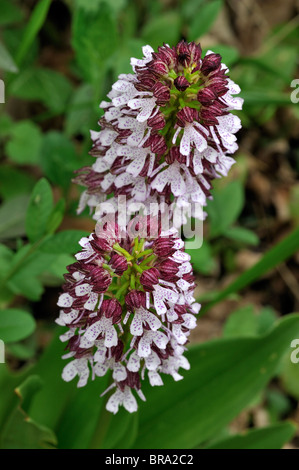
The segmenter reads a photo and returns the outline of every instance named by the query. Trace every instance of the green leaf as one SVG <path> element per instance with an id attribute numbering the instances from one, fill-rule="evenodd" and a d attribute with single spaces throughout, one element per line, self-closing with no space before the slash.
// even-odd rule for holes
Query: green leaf
<path id="1" fill-rule="evenodd" d="M 184 371 L 184 380 L 176 383 L 171 379 L 166 379 L 163 387 L 151 387 L 145 383 L 143 390 L 148 402 L 140 404 L 140 422 L 139 433 L 133 448 L 149 448 L 153 449 L 178 448 L 192 448 L 210 439 L 225 426 L 247 406 L 266 385 L 275 373 L 282 356 L 287 349 L 292 338 L 299 334 L 299 314 L 285 316 L 269 334 L 259 338 L 225 339 L 216 340 L 196 346 L 189 351 L 188 358 L 191 364 L 191 371 Z"/>
<path id="2" fill-rule="evenodd" d="M 282 106 L 293 105 L 290 98 L 290 94 L 265 89 L 264 87 L 260 89 L 246 90 L 241 91 L 240 95 L 238 95 L 244 99 L 244 108 L 251 106 L 257 105 L 261 106 L 270 105 Z"/>
<path id="3" fill-rule="evenodd" d="M 3 164 L 0 169 L 0 193 L 2 198 L 6 200 L 18 195 L 23 194 L 30 193 L 35 181 L 33 177 L 16 168 L 11 167 Z M 24 207 L 22 207 L 22 211 L 24 212 Z"/>
<path id="4" fill-rule="evenodd" d="M 252 305 L 248 305 L 240 308 L 231 313 L 226 322 L 223 329 L 223 337 L 248 337 L 257 335 L 258 323 L 258 317 L 254 313 L 254 309 Z"/>
<path id="5" fill-rule="evenodd" d="M 19 399 L 20 403 L 15 407 L 5 425 L 1 431 L 0 440 L 0 448 L 5 449 L 39 449 L 52 448 L 56 446 L 57 442 L 55 435 L 51 430 L 43 426 L 32 420 L 30 416 L 28 416 L 27 411 L 33 398 L 41 386 L 41 382 L 38 376 L 30 376 L 18 387 L 14 390 Z"/>
<path id="6" fill-rule="evenodd" d="M 288 394 L 299 400 L 299 362 L 297 363 L 292 362 L 291 355 L 296 349 L 290 347 L 288 352 L 283 359 L 281 370 L 279 375 L 284 389 Z M 298 338 L 297 349 L 297 356 L 299 359 L 299 340 Z M 299 338 L 299 335 L 296 336 Z"/>
<path id="7" fill-rule="evenodd" d="M 223 235 L 235 241 L 255 246 L 259 244 L 259 239 L 257 235 L 253 232 L 252 231 L 242 227 L 229 227 L 228 229 L 224 231 Z"/>
<path id="8" fill-rule="evenodd" d="M 202 308 L 201 314 L 205 313 L 209 308 L 222 300 L 232 294 L 239 291 L 259 278 L 264 274 L 294 254 L 299 248 L 299 227 L 268 251 L 254 266 L 243 273 L 239 277 L 220 292 L 216 292 L 212 301 Z"/>
<path id="9" fill-rule="evenodd" d="M 1 0 L 0 5 L 0 25 L 2 26 L 15 23 L 21 21 L 23 18 L 23 13 L 21 7 L 20 9 L 20 5 L 16 5 L 16 3 L 12 0 Z"/>
<path id="10" fill-rule="evenodd" d="M 66 230 L 57 233 L 48 239 L 41 245 L 40 250 L 44 252 L 55 254 L 61 254 L 66 253 L 73 254 L 77 253 L 80 249 L 79 241 L 82 237 L 86 237 L 89 233 L 85 231 L 79 230 Z"/>
<path id="11" fill-rule="evenodd" d="M 115 18 L 112 14 L 109 5 L 102 3 L 100 8 L 95 16 L 94 13 L 82 8 L 76 8 L 73 19 L 72 45 L 76 53 L 76 58 L 82 74 L 86 80 L 96 85 L 103 74 L 103 68 L 106 60 L 110 58 L 112 54 L 117 47 L 118 41 L 118 36 Z"/>
<path id="12" fill-rule="evenodd" d="M 29 21 L 26 27 L 23 38 L 16 55 L 16 62 L 19 66 L 21 64 L 29 49 L 34 40 L 42 26 L 46 18 L 51 2 L 51 0 L 39 0 L 34 9 L 32 13 Z"/>
<path id="13" fill-rule="evenodd" d="M 210 231 L 211 237 L 215 237 L 224 234 L 227 230 L 237 219 L 240 214 L 244 204 L 244 190 L 240 180 L 236 180 L 223 187 L 219 187 L 213 191 L 213 201 L 208 201 L 207 210 L 210 220 Z"/>
<path id="14" fill-rule="evenodd" d="M 247 432 L 243 435 L 235 435 L 220 441 L 210 446 L 204 447 L 208 449 L 279 449 L 292 438 L 296 431 L 296 426 L 292 423 L 287 422 L 281 423 L 260 429 L 255 429 Z"/>
<path id="15" fill-rule="evenodd" d="M 188 41 L 193 41 L 199 38 L 209 31 L 211 27 L 216 19 L 219 13 L 222 6 L 222 0 L 210 0 L 202 4 L 198 14 L 194 15 L 191 21 L 188 37 Z"/>
<path id="16" fill-rule="evenodd" d="M 19 72 L 18 71 L 18 69 L 13 59 L 8 51 L 2 42 L 0 42 L 0 69 L 10 72 L 15 73 Z"/>
<path id="17" fill-rule="evenodd" d="M 67 114 L 66 119 L 65 128 L 67 135 L 71 136 L 77 133 L 82 134 L 87 134 L 91 126 L 91 123 L 96 121 L 95 113 L 93 108 L 94 94 L 93 87 L 89 84 L 84 83 L 75 90 L 71 99 L 70 104 L 69 110 Z"/>
<path id="18" fill-rule="evenodd" d="M 29 201 L 29 196 L 25 195 L 20 195 L 14 197 L 3 203 L 0 209 L 0 239 L 6 239 L 13 238 L 25 235 L 25 219 L 26 209 L 28 205 Z"/>
<path id="19" fill-rule="evenodd" d="M 180 37 L 181 18 L 178 12 L 174 11 L 170 11 L 168 12 L 154 17 L 146 23 L 141 33 L 141 36 L 145 44 L 151 45 L 155 50 L 164 43 L 171 45 L 173 45 L 177 43 Z"/>
<path id="20" fill-rule="evenodd" d="M 13 161 L 20 164 L 38 164 L 42 141 L 42 135 L 39 127 L 30 121 L 25 120 L 14 124 L 11 131 L 11 139 L 7 143 L 5 147 L 6 152 L 9 158 Z"/>
<path id="21" fill-rule="evenodd" d="M 73 143 L 63 134 L 57 131 L 52 131 L 47 133 L 44 137 L 41 154 L 41 165 L 45 174 L 53 184 L 57 184 L 63 188 L 68 188 L 74 175 L 73 174 L 74 170 L 80 166 L 80 161 L 76 153 Z"/>
<path id="22" fill-rule="evenodd" d="M 213 258 L 211 246 L 205 240 L 201 247 L 195 250 L 190 250 L 186 249 L 186 252 L 190 254 L 193 267 L 195 271 L 206 275 L 211 274 L 214 270 L 216 266 L 216 262 L 214 258 Z"/>
<path id="23" fill-rule="evenodd" d="M 53 199 L 51 187 L 45 178 L 38 181 L 33 190 L 30 200 L 26 215 L 26 232 L 28 237 L 31 242 L 35 242 L 41 238 L 46 232 L 46 228 L 48 220 L 52 212 L 53 208 Z"/>
<path id="24" fill-rule="evenodd" d="M 39 67 L 30 67 L 26 69 L 13 80 L 10 85 L 10 94 L 19 98 L 26 100 L 41 101 L 48 109 L 58 112 L 63 112 L 71 94 L 72 88 L 70 83 L 65 76 L 53 70 Z"/>
<path id="25" fill-rule="evenodd" d="M 60 225 L 63 219 L 64 214 L 65 210 L 65 201 L 64 199 L 60 199 L 56 204 L 53 209 L 51 214 L 48 220 L 46 229 L 47 233 L 52 234 L 53 234 Z"/>
<path id="26" fill-rule="evenodd" d="M 35 328 L 35 322 L 33 318 L 29 313 L 19 309 L 8 309 L 0 311 L 0 337 L 5 343 L 18 341 L 23 339 L 31 335 Z"/>

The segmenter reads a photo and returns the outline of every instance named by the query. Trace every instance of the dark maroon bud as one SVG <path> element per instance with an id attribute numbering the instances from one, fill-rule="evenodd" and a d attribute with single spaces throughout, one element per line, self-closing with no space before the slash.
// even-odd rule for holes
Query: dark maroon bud
<path id="1" fill-rule="evenodd" d="M 147 123 L 149 127 L 153 128 L 153 130 L 159 130 L 163 129 L 166 123 L 164 115 L 160 112 L 158 112 L 154 117 L 150 117 L 147 121 Z"/>
<path id="2" fill-rule="evenodd" d="M 173 247 L 175 242 L 171 239 L 166 237 L 159 237 L 154 241 L 153 248 L 154 253 L 163 258 L 171 256 L 176 250 Z"/>
<path id="3" fill-rule="evenodd" d="M 145 292 L 140 291 L 136 290 L 132 290 L 127 294 L 125 298 L 125 302 L 129 310 L 133 312 L 136 309 L 147 306 L 146 305 L 146 296 Z"/>
<path id="4" fill-rule="evenodd" d="M 187 79 L 183 76 L 179 76 L 174 80 L 174 84 L 176 88 L 180 91 L 185 91 L 190 85 L 190 84 Z"/>
<path id="5" fill-rule="evenodd" d="M 67 347 L 64 349 L 69 349 L 71 351 L 77 351 L 79 349 L 79 345 L 81 340 L 81 337 L 78 335 L 74 335 L 76 336 L 71 337 L 68 342 Z"/>
<path id="6" fill-rule="evenodd" d="M 209 108 L 205 109 L 202 109 L 200 113 L 200 118 L 205 121 L 205 124 L 210 125 L 218 125 L 219 123 L 217 119 L 214 114 L 209 111 Z"/>
<path id="7" fill-rule="evenodd" d="M 155 136 L 151 136 L 145 143 L 145 144 L 147 147 L 150 143 L 151 151 L 159 156 L 164 154 L 167 150 L 167 145 L 166 145 L 164 137 L 161 135 L 153 135 Z"/>
<path id="8" fill-rule="evenodd" d="M 163 46 L 158 47 L 158 53 L 154 54 L 153 55 L 155 59 L 159 59 L 161 60 L 169 66 L 167 67 L 172 67 L 175 65 L 176 59 L 176 55 L 175 50 L 164 44 Z"/>
<path id="9" fill-rule="evenodd" d="M 191 42 L 190 44 L 189 42 L 189 50 L 191 58 L 191 61 L 192 63 L 197 62 L 200 60 L 202 52 L 202 48 L 201 48 L 200 44 L 196 44 L 195 42 Z"/>
<path id="10" fill-rule="evenodd" d="M 219 67 L 221 63 L 221 58 L 220 54 L 219 54 L 211 53 L 213 54 L 206 55 L 203 60 L 201 67 L 201 70 L 204 75 L 208 75 Z"/>
<path id="11" fill-rule="evenodd" d="M 79 359 L 84 357 L 88 357 L 92 352 L 92 350 L 91 348 L 87 349 L 83 348 L 78 348 L 74 357 L 75 359 Z"/>
<path id="12" fill-rule="evenodd" d="M 159 270 L 163 279 L 168 281 L 172 281 L 176 279 L 176 276 L 179 270 L 178 264 L 175 261 L 168 259 L 159 264 Z"/>
<path id="13" fill-rule="evenodd" d="M 218 96 L 222 96 L 224 94 L 228 91 L 227 81 L 227 77 L 221 77 L 215 76 L 210 82 L 209 80 L 210 86 Z"/>
<path id="14" fill-rule="evenodd" d="M 116 346 L 112 346 L 111 349 L 111 356 L 114 357 L 115 361 L 117 362 L 121 360 L 123 353 L 124 346 L 123 342 L 119 339 L 118 338 L 118 343 Z M 107 354 L 106 352 L 107 358 L 109 353 L 107 349 Z"/>
<path id="15" fill-rule="evenodd" d="M 117 323 L 117 320 L 121 317 L 122 313 L 122 309 L 121 305 L 117 300 L 112 298 L 113 299 L 107 299 L 103 300 L 103 301 L 100 308 L 100 313 L 101 315 L 105 315 L 106 318 L 113 318 L 113 323 Z"/>
<path id="16" fill-rule="evenodd" d="M 213 90 L 213 89 L 208 87 L 199 91 L 197 95 L 197 99 L 201 104 L 206 105 L 207 105 L 217 98 L 217 96 Z"/>
<path id="17" fill-rule="evenodd" d="M 167 75 L 169 70 L 167 66 L 163 61 L 159 60 L 155 60 L 148 64 L 149 69 L 160 75 Z"/>
<path id="18" fill-rule="evenodd" d="M 89 274 L 91 279 L 90 283 L 91 283 L 93 287 L 93 291 L 97 293 L 102 293 L 106 291 L 110 285 L 112 281 L 112 279 L 110 275 L 106 270 L 102 268 L 97 266 L 93 266 Z"/>
<path id="19" fill-rule="evenodd" d="M 189 49 L 188 44 L 188 43 L 183 40 L 176 45 L 176 51 L 178 55 L 178 62 L 186 67 L 190 64 L 190 58 L 191 58 Z"/>
<path id="20" fill-rule="evenodd" d="M 141 278 L 140 276 L 140 281 L 146 291 L 152 291 L 154 287 L 154 285 L 158 284 L 159 279 L 160 277 L 160 273 L 158 269 L 154 268 L 150 268 L 142 273 Z"/>
<path id="21" fill-rule="evenodd" d="M 198 117 L 198 112 L 196 109 L 192 108 L 185 106 L 187 107 L 182 108 L 177 114 L 177 122 L 180 127 L 184 127 L 187 122 L 191 123 L 195 121 L 198 121 L 199 115 Z"/>
<path id="22" fill-rule="evenodd" d="M 166 163 L 170 165 L 170 164 L 174 163 L 174 161 L 178 160 L 179 154 L 180 154 L 179 147 L 172 147 L 169 152 L 166 156 L 165 159 Z"/>
<path id="23" fill-rule="evenodd" d="M 114 271 L 116 275 L 121 275 L 128 269 L 128 265 L 127 261 L 125 257 L 119 254 L 114 252 L 111 257 L 109 263 L 109 264 Z"/>
<path id="24" fill-rule="evenodd" d="M 176 313 L 180 316 L 187 313 L 187 309 L 185 305 L 175 305 L 174 309 Z"/>
<path id="25" fill-rule="evenodd" d="M 157 104 L 162 105 L 164 104 L 170 100 L 170 91 L 168 87 L 169 86 L 164 85 L 160 82 L 155 82 L 157 83 L 153 86 L 152 91 L 154 95 L 157 99 Z"/>

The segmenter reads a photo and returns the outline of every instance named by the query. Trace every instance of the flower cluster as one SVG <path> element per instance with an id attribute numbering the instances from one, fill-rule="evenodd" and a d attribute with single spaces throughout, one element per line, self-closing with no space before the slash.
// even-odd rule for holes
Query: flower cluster
<path id="1" fill-rule="evenodd" d="M 190 331 L 196 326 L 196 315 L 200 307 L 193 298 L 194 282 L 190 260 L 190 255 L 184 251 L 184 243 L 177 235 L 175 228 L 166 233 L 161 232 L 156 239 L 150 237 L 130 239 L 127 234 L 121 233 L 117 226 L 106 224 L 105 229 L 98 234 L 94 232 L 87 238 L 81 239 L 80 244 L 83 249 L 76 256 L 77 261 L 68 267 L 68 272 L 65 276 L 64 292 L 59 297 L 58 304 L 61 309 L 57 324 L 68 327 L 67 332 L 61 336 L 61 341 L 67 341 L 68 352 L 63 358 L 73 358 L 64 368 L 62 376 L 65 381 L 69 381 L 78 376 L 78 388 L 87 385 L 89 377 L 104 376 L 108 370 L 112 371 L 113 384 L 107 389 L 117 388 L 107 402 L 107 409 L 115 414 L 118 410 L 120 404 L 130 412 L 136 411 L 138 405 L 132 389 L 144 400 L 141 388 L 141 381 L 147 376 L 152 386 L 163 385 L 161 374 L 171 374 L 175 381 L 183 378 L 178 372 L 180 368 L 189 369 L 189 363 L 183 355 Z"/>
<path id="2" fill-rule="evenodd" d="M 241 109 L 243 100 L 234 96 L 241 90 L 227 75 L 228 69 L 221 61 L 221 56 L 210 51 L 203 57 L 200 45 L 182 41 L 172 48 L 165 44 L 155 52 L 149 45 L 143 48 L 144 59 L 131 59 L 133 74 L 120 75 L 107 96 L 111 100 L 100 103 L 105 113 L 99 122 L 102 130 L 90 132 L 93 143 L 91 153 L 95 158 L 94 164 L 78 171 L 75 181 L 86 187 L 79 204 L 79 213 L 88 204 L 97 222 L 95 232 L 80 241 L 82 249 L 76 256 L 77 261 L 67 268 L 63 293 L 59 297 L 58 304 L 61 309 L 57 323 L 69 329 L 60 339 L 67 342 L 65 358 L 73 358 L 63 369 L 63 379 L 69 381 L 78 376 L 78 387 L 85 386 L 89 378 L 102 377 L 109 371 L 113 381 L 106 391 L 115 390 L 107 401 L 106 408 L 115 414 L 121 404 L 130 412 L 136 411 L 137 403 L 133 390 L 144 400 L 140 385 L 146 377 L 152 386 L 163 385 L 163 374 L 171 375 L 176 380 L 183 378 L 178 370 L 190 368 L 184 353 L 190 332 L 196 325 L 196 315 L 200 308 L 193 296 L 195 286 L 190 258 L 176 229 L 186 222 L 186 214 L 200 219 L 205 215 L 202 209 L 210 195 L 212 180 L 227 174 L 234 161 L 231 156 L 237 149 L 235 133 L 240 129 L 240 119 L 230 111 Z M 134 209 L 144 210 L 136 223 Z M 124 199 L 125 212 L 119 203 L 120 198 Z M 165 229 L 165 217 L 168 225 L 173 228 Z M 155 229 L 152 235 L 152 221 Z"/>
<path id="3" fill-rule="evenodd" d="M 107 97 L 112 101 L 104 101 L 99 105 L 105 110 L 104 115 L 99 122 L 102 129 L 98 132 L 92 131 L 91 136 L 93 143 L 91 154 L 97 159 L 92 166 L 80 169 L 75 181 L 87 188 L 80 201 L 79 212 L 88 204 L 92 210 L 103 202 L 108 194 L 125 195 L 128 201 L 146 204 L 165 202 L 173 207 L 189 208 L 192 203 L 198 203 L 203 207 L 210 196 L 211 183 L 213 179 L 227 174 L 234 161 L 229 155 L 234 153 L 237 148 L 235 133 L 241 128 L 240 119 L 230 111 L 242 109 L 243 98 L 233 96 L 240 92 L 239 87 L 227 75 L 228 69 L 221 61 L 221 56 L 210 51 L 203 57 L 200 45 L 182 41 L 175 47 L 161 46 L 156 53 L 149 45 L 143 48 L 144 59 L 130 59 L 134 74 L 120 75 Z"/>

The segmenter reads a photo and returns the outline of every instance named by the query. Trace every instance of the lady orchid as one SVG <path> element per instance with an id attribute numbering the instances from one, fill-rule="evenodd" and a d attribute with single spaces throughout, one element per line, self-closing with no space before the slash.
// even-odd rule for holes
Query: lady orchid
<path id="1" fill-rule="evenodd" d="M 227 75 L 229 70 L 221 61 L 221 56 L 209 50 L 203 58 L 200 45 L 181 41 L 177 46 L 172 48 L 165 44 L 156 52 L 149 46 L 143 47 L 144 59 L 130 59 L 134 73 L 119 76 L 108 95 L 109 101 L 102 101 L 100 105 L 105 111 L 99 122 L 102 128 L 99 132 L 91 131 L 93 146 L 90 154 L 95 157 L 95 163 L 90 167 L 86 167 L 79 170 L 76 182 L 86 187 L 82 195 L 79 207 L 79 213 L 83 210 L 86 204 L 93 210 L 105 200 L 112 192 L 115 198 L 119 195 L 125 195 L 128 202 L 141 202 L 147 207 L 153 202 L 158 203 L 165 202 L 173 207 L 189 207 L 193 202 L 205 207 L 207 198 L 211 197 L 212 180 L 226 175 L 234 162 L 231 156 L 238 148 L 235 133 L 241 128 L 240 119 L 230 111 L 242 109 L 243 98 L 233 96 L 240 92 L 240 88 Z"/>
<path id="2" fill-rule="evenodd" d="M 102 129 L 98 132 L 91 131 L 93 164 L 78 171 L 75 181 L 86 188 L 81 197 L 78 213 L 88 204 L 98 223 L 91 236 L 80 239 L 81 251 L 76 254 L 76 262 L 68 266 L 62 293 L 59 298 L 60 315 L 56 322 L 68 330 L 59 338 L 66 343 L 67 352 L 63 357 L 71 360 L 63 369 L 62 377 L 66 382 L 78 377 L 77 387 L 84 387 L 89 381 L 110 373 L 111 383 L 104 393 L 113 391 L 107 401 L 106 409 L 115 414 L 121 405 L 130 412 L 136 411 L 138 406 L 135 394 L 145 401 L 141 388 L 143 381 L 147 379 L 152 386 L 162 386 L 164 374 L 171 375 L 175 381 L 181 380 L 180 369 L 189 369 L 190 365 L 184 354 L 191 330 L 196 327 L 196 315 L 201 308 L 194 298 L 195 283 L 189 256 L 177 230 L 184 221 L 184 216 L 166 230 L 161 222 L 164 214 L 170 221 L 178 208 L 198 218 L 202 217 L 202 212 L 194 211 L 192 205 L 196 203 L 205 206 L 214 179 L 226 175 L 234 161 L 231 155 L 238 149 L 235 134 L 241 127 L 240 119 L 230 112 L 241 109 L 243 100 L 236 96 L 241 90 L 227 75 L 228 69 L 221 61 L 221 56 L 210 51 L 203 57 L 200 45 L 183 41 L 173 48 L 165 44 L 156 52 L 149 46 L 143 47 L 143 59 L 131 59 L 133 73 L 119 76 L 108 96 L 109 100 L 100 103 L 105 112 L 99 123 Z M 143 206 L 143 216 L 137 224 L 131 216 L 122 224 L 103 216 L 113 209 L 115 216 L 122 212 L 118 202 L 119 195 L 125 199 L 125 210 L 130 204 Z M 132 231 L 132 225 L 145 228 L 142 234 Z M 157 234 L 153 235 L 151 229 L 153 219 Z"/>

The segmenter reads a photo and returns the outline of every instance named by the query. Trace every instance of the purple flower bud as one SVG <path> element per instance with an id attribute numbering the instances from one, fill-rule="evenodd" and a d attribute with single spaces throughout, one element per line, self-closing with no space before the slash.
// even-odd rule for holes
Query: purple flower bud
<path id="1" fill-rule="evenodd" d="M 168 87 L 160 82 L 158 82 L 153 86 L 152 91 L 154 95 L 157 99 L 157 104 L 162 105 L 169 101 L 170 97 L 170 91 Z"/>
<path id="2" fill-rule="evenodd" d="M 204 75 L 208 75 L 219 67 L 221 63 L 221 58 L 220 54 L 211 53 L 211 54 L 205 56 L 202 63 L 201 70 Z"/>
<path id="3" fill-rule="evenodd" d="M 127 261 L 125 257 L 119 254 L 114 252 L 111 256 L 109 263 L 109 264 L 114 271 L 116 275 L 121 275 L 128 269 L 128 265 Z"/>
<path id="4" fill-rule="evenodd" d="M 198 112 L 196 109 L 185 106 L 185 107 L 180 110 L 177 114 L 177 120 L 178 124 L 180 127 L 184 127 L 187 122 L 191 123 L 195 121 L 198 121 Z"/>
<path id="5" fill-rule="evenodd" d="M 164 128 L 166 122 L 165 119 L 164 115 L 160 112 L 155 115 L 155 116 L 150 118 L 147 120 L 147 124 L 154 130 L 160 130 Z"/>
<path id="6" fill-rule="evenodd" d="M 160 156 L 161 155 L 163 155 L 167 150 L 167 145 L 166 145 L 164 137 L 161 135 L 153 135 L 145 142 L 146 146 L 150 145 L 151 149 L 152 152 L 155 153 Z"/>
<path id="7" fill-rule="evenodd" d="M 91 283 L 93 287 L 93 291 L 97 293 L 102 293 L 106 291 L 110 285 L 112 281 L 111 275 L 107 272 L 104 268 L 93 265 L 89 265 L 90 269 L 90 273 Z"/>
<path id="8" fill-rule="evenodd" d="M 190 85 L 190 84 L 187 79 L 183 76 L 179 76 L 174 80 L 174 84 L 176 88 L 180 91 L 183 91 L 187 89 Z"/>
<path id="9" fill-rule="evenodd" d="M 178 264 L 174 261 L 170 259 L 167 259 L 159 264 L 158 268 L 160 272 L 162 278 L 167 281 L 171 281 L 176 280 L 176 276 L 179 270 L 179 268 Z"/>
<path id="10" fill-rule="evenodd" d="M 140 276 L 140 281 L 146 291 L 152 291 L 154 286 L 154 285 L 158 284 L 159 279 L 160 277 L 160 273 L 158 269 L 156 268 L 150 268 L 142 273 L 141 278 Z"/>
<path id="11" fill-rule="evenodd" d="M 153 60 L 149 65 L 150 70 L 154 71 L 156 74 L 164 76 L 165 75 L 167 75 L 169 70 L 166 64 L 161 60 Z"/>
<path id="12" fill-rule="evenodd" d="M 135 309 L 146 306 L 146 296 L 145 292 L 136 290 L 132 290 L 126 295 L 125 300 L 127 306 L 129 310 L 133 312 Z"/>
<path id="13" fill-rule="evenodd" d="M 215 93 L 211 87 L 207 87 L 203 89 L 202 89 L 198 92 L 197 97 L 198 101 L 205 106 L 207 105 L 217 98 L 217 94 Z"/>
<path id="14" fill-rule="evenodd" d="M 154 253 L 158 256 L 164 258 L 166 258 L 172 255 L 175 251 L 176 250 L 172 247 L 174 246 L 174 242 L 172 239 L 165 237 L 159 237 L 154 241 L 153 248 Z"/>
<path id="15" fill-rule="evenodd" d="M 183 41 L 179 42 L 176 48 L 176 51 L 178 55 L 178 62 L 184 66 L 187 67 L 190 63 L 191 56 L 187 41 L 181 40 Z"/>
<path id="16" fill-rule="evenodd" d="M 188 46 L 189 46 L 189 50 L 191 58 L 191 62 L 194 63 L 198 62 L 200 60 L 202 52 L 202 48 L 201 48 L 200 44 L 196 44 L 195 42 L 191 42 Z"/>
<path id="17" fill-rule="evenodd" d="M 117 323 L 121 318 L 122 312 L 122 308 L 120 304 L 116 299 L 112 298 L 113 299 L 107 299 L 103 300 L 103 301 L 100 308 L 100 314 L 105 316 L 107 318 L 113 318 L 113 323 Z"/>

